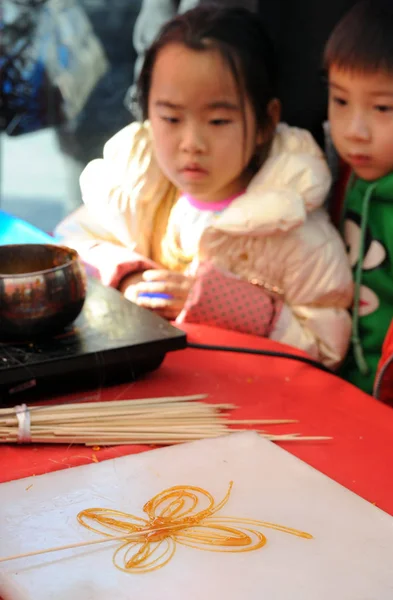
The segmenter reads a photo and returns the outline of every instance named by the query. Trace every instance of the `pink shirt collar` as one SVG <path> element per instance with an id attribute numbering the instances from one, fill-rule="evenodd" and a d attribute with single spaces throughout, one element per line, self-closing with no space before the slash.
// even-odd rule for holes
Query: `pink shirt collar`
<path id="1" fill-rule="evenodd" d="M 183 194 L 183 197 L 195 208 L 204 211 L 209 211 L 218 212 L 223 210 L 229 206 L 235 199 L 244 193 L 244 190 L 220 201 L 214 202 L 206 202 L 198 200 L 194 198 L 188 194 Z"/>

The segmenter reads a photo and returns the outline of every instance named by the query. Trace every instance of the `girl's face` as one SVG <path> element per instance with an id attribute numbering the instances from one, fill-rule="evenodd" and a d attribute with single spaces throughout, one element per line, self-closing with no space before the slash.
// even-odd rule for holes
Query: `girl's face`
<path id="1" fill-rule="evenodd" d="M 169 179 L 179 190 L 205 202 L 215 202 L 240 192 L 247 186 L 251 177 L 246 168 L 258 144 L 263 143 L 263 135 L 257 131 L 254 113 L 249 100 L 245 98 L 245 119 L 236 85 L 231 72 L 217 50 L 194 51 L 178 43 L 172 43 L 159 50 L 153 69 L 148 108 L 156 156 L 160 167 Z"/>

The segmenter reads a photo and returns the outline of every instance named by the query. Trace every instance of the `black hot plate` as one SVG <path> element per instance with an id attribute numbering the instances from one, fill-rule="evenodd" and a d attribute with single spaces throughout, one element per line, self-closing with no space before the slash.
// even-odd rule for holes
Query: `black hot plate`
<path id="1" fill-rule="evenodd" d="M 34 395 L 58 394 L 75 389 L 98 387 L 133 380 L 160 365 L 167 352 L 186 347 L 186 334 L 151 312 L 128 301 L 116 290 L 105 287 L 97 281 L 90 279 L 87 296 L 82 312 L 73 324 L 57 336 L 14 342 L 0 342 L 0 404 L 7 405 L 30 400 Z"/>

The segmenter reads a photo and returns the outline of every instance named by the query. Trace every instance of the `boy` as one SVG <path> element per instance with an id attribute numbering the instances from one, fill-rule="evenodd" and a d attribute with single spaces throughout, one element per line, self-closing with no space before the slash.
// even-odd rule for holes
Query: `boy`
<path id="1" fill-rule="evenodd" d="M 325 65 L 328 73 L 329 91 L 329 118 L 333 142 L 339 155 L 351 168 L 352 174 L 346 193 L 341 215 L 342 229 L 347 244 L 355 281 L 355 293 L 353 309 L 353 331 L 351 348 L 342 368 L 342 375 L 365 391 L 371 393 L 383 342 L 393 315 L 393 3 L 386 0 L 363 0 L 354 6 L 338 24 L 331 35 L 325 50 Z"/>

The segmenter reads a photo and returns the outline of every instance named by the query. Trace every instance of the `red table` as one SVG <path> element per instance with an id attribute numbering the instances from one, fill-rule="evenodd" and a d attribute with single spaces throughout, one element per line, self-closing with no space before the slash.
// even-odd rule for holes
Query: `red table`
<path id="1" fill-rule="evenodd" d="M 231 402 L 240 407 L 233 415 L 240 418 L 291 418 L 299 420 L 299 424 L 269 427 L 270 432 L 298 431 L 305 435 L 331 435 L 333 440 L 321 442 L 293 442 L 281 443 L 282 447 L 351 490 L 393 515 L 393 409 L 384 405 L 334 376 L 296 361 L 269 357 L 187 349 L 168 354 L 162 366 L 156 371 L 135 383 L 94 391 L 89 394 L 74 394 L 74 400 L 79 401 L 88 395 L 97 400 L 208 393 L 210 402 Z M 80 446 L 55 446 L 34 445 L 30 446 L 0 446 L 1 482 L 25 477 L 141 451 L 148 447 L 121 446 L 94 450 Z M 272 341 L 203 326 L 185 326 L 189 341 L 193 342 L 239 346 L 282 351 L 295 351 Z"/>

